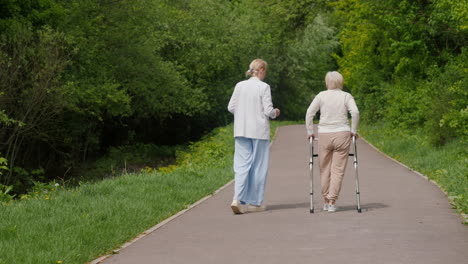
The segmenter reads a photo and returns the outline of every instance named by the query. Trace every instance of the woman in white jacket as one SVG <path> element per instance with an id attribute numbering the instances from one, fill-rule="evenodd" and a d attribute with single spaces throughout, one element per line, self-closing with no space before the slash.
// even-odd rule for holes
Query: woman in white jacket
<path id="1" fill-rule="evenodd" d="M 231 207 L 235 214 L 241 214 L 247 211 L 262 211 L 266 209 L 262 204 L 264 196 L 266 179 L 268 171 L 270 130 L 269 119 L 274 119 L 280 115 L 280 110 L 272 106 L 270 86 L 262 81 L 266 75 L 267 63 L 260 59 L 256 59 L 251 63 L 246 75 L 252 76 L 250 79 L 240 82 L 236 85 L 228 106 L 228 111 L 234 114 L 234 128 L 235 146 L 234 161 L 235 183 L 234 197 Z"/>
<path id="2" fill-rule="evenodd" d="M 327 73 L 325 78 L 326 86 L 328 90 L 320 92 L 314 99 L 307 110 L 306 117 L 306 124 L 308 139 L 315 137 L 313 130 L 313 119 L 318 110 L 320 110 L 320 119 L 318 127 L 319 140 L 318 144 L 319 150 L 319 163 L 322 189 L 322 193 L 324 200 L 324 206 L 323 210 L 330 212 L 336 212 L 335 202 L 338 198 L 341 187 L 348 158 L 349 149 L 352 136 L 357 136 L 357 128 L 359 120 L 359 112 L 353 97 L 348 93 L 342 91 L 343 83 L 343 76 L 339 73 L 335 71 Z M 351 112 L 352 122 L 351 128 L 348 121 L 348 112 Z"/>

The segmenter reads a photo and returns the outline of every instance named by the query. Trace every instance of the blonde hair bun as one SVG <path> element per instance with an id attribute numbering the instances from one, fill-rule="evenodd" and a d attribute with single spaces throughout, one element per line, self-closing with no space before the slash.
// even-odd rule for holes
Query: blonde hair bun
<path id="1" fill-rule="evenodd" d="M 252 61 L 249 66 L 249 70 L 246 72 L 246 76 L 256 76 L 259 70 L 264 69 L 266 70 L 268 65 L 267 62 L 261 59 L 256 59 Z"/>

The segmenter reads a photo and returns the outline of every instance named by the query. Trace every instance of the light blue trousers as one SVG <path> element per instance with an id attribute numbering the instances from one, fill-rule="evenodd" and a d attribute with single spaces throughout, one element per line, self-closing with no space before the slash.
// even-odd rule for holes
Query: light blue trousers
<path id="1" fill-rule="evenodd" d="M 269 150 L 270 144 L 269 140 L 263 140 L 241 137 L 236 137 L 235 140 L 234 166 L 235 178 L 235 182 L 234 199 L 248 204 L 257 205 L 261 205 L 263 201 L 267 175 L 268 171 L 269 155 Z"/>

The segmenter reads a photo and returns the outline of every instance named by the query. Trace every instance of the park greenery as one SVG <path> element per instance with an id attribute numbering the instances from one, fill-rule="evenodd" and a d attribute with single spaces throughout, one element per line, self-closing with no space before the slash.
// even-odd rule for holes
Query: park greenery
<path id="1" fill-rule="evenodd" d="M 235 83 L 242 79 L 250 61 L 259 56 L 270 63 L 266 81 L 271 85 L 274 105 L 282 109 L 282 119 L 301 120 L 312 98 L 324 88 L 324 76 L 327 71 L 339 70 L 345 77 L 345 89 L 353 94 L 361 111 L 364 124 L 382 129 L 373 131 L 404 131 L 409 134 L 423 135 L 423 141 L 410 141 L 413 147 L 428 146 L 428 152 L 449 146 L 459 149 L 456 163 L 466 169 L 468 136 L 468 49 L 468 1 L 430 0 L 190 0 L 1 0 L 0 5 L 0 197 L 6 200 L 26 195 L 39 186 L 56 183 L 73 185 L 112 176 L 135 166 L 151 171 L 174 160 L 178 149 L 189 142 L 195 141 L 216 127 L 222 127 L 232 122 L 232 116 L 225 110 Z M 454 195 L 464 194 L 464 209 L 467 203 L 467 175 L 465 169 L 460 172 L 461 186 Z"/>
<path id="2" fill-rule="evenodd" d="M 232 122 L 232 115 L 225 110 L 235 83 L 245 78 L 244 74 L 253 58 L 260 57 L 271 63 L 268 80 L 272 87 L 275 104 L 284 109 L 285 118 L 300 119 L 311 97 L 311 84 L 317 92 L 323 87 L 321 81 L 326 71 L 335 67 L 334 60 L 329 55 L 338 45 L 334 30 L 327 24 L 326 1 L 288 1 L 154 0 L 70 0 L 66 1 L 48 0 L 4 0 L 0 4 L 0 152 L 4 158 L 0 183 L 12 193 L 22 194 L 35 186 L 36 182 L 61 181 L 65 183 L 82 181 L 82 169 L 117 148 L 133 149 L 138 152 L 134 145 L 143 145 L 154 150 L 148 160 L 157 158 L 157 146 L 174 146 L 197 140 L 212 129 Z M 114 168 L 108 166 L 106 175 L 111 175 Z M 301 65 L 303 58 L 308 64 Z"/>
<path id="3" fill-rule="evenodd" d="M 345 76 L 345 90 L 354 95 L 362 116 L 361 135 L 384 152 L 437 181 L 453 200 L 455 206 L 462 212 L 468 212 L 468 49 L 468 0 L 150 0 L 1 0 L 0 9 L 0 263 L 83 263 L 105 253 L 212 192 L 232 179 L 232 116 L 226 108 L 235 83 L 242 80 L 251 60 L 259 57 L 269 62 L 267 81 L 271 86 L 274 105 L 282 110 L 281 120 L 302 120 L 313 97 L 325 88 L 323 79 L 327 71 L 338 70 Z M 291 123 L 273 121 L 272 130 L 278 126 Z"/>

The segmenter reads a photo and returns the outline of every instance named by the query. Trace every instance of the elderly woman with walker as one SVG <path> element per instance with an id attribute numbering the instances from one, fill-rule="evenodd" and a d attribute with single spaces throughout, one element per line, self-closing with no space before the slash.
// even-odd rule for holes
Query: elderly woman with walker
<path id="1" fill-rule="evenodd" d="M 351 139 L 357 137 L 357 130 L 359 119 L 359 112 L 354 99 L 351 94 L 342 91 L 344 79 L 340 73 L 333 71 L 326 74 L 325 81 L 327 90 L 321 92 L 314 98 L 307 111 L 305 121 L 306 119 L 307 138 L 310 140 L 315 138 L 313 127 L 313 119 L 316 113 L 320 110 L 320 120 L 318 126 L 318 152 L 319 163 L 321 182 L 321 190 L 324 201 L 323 211 L 337 212 L 336 204 L 341 188 L 343 178 L 348 159 L 349 150 L 351 143 Z M 348 119 L 348 112 L 350 112 L 352 120 L 351 128 Z M 313 165 L 313 153 L 312 153 L 311 161 Z M 358 209 L 360 212 L 359 199 L 358 201 Z"/>
<path id="2" fill-rule="evenodd" d="M 246 75 L 251 77 L 247 80 L 239 82 L 235 87 L 228 106 L 228 111 L 234 114 L 234 132 L 235 142 L 234 165 L 235 178 L 234 195 L 231 207 L 234 214 L 241 214 L 247 211 L 264 211 L 265 207 L 263 201 L 267 175 L 268 171 L 270 139 L 270 131 L 269 118 L 274 119 L 280 115 L 280 110 L 273 107 L 270 86 L 262 80 L 266 77 L 267 63 L 260 59 L 255 59 L 251 63 Z"/>

